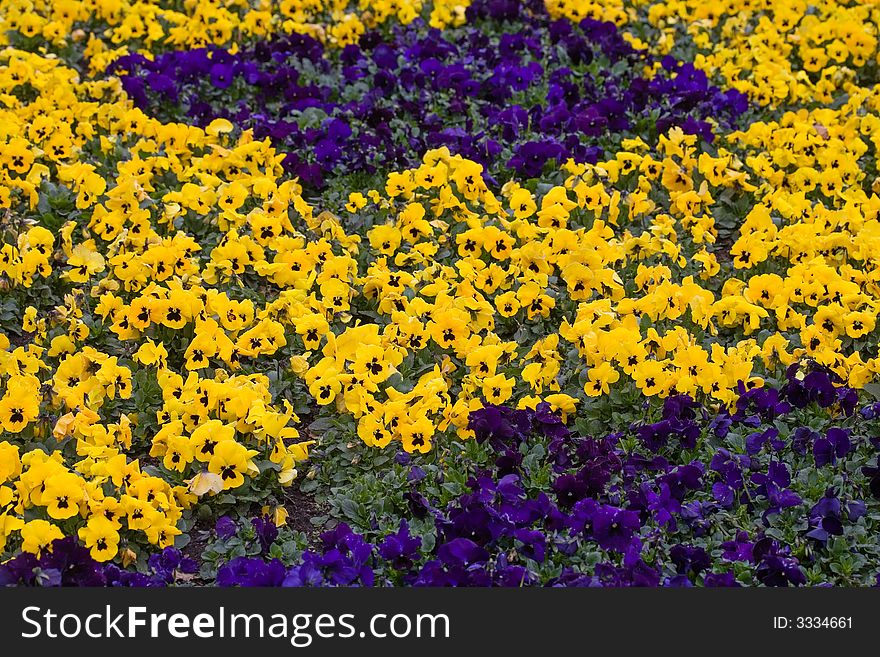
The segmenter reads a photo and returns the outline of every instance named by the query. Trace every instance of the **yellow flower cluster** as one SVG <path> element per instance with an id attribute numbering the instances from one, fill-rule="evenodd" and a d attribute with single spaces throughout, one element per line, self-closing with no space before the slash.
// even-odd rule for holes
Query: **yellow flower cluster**
<path id="1" fill-rule="evenodd" d="M 555 19 L 568 19 L 575 22 L 588 18 L 596 20 L 611 21 L 618 25 L 622 25 L 636 18 L 636 7 L 645 4 L 645 0 L 636 0 L 632 2 L 625 2 L 621 0 L 546 0 L 545 5 L 550 16 Z"/>
<path id="2" fill-rule="evenodd" d="M 776 2 L 769 0 L 728 0 L 721 2 L 704 2 L 700 0 L 652 1 L 646 11 L 647 22 L 653 29 L 653 34 L 644 38 L 645 43 L 655 43 L 666 53 L 677 43 L 686 43 L 686 48 L 694 53 L 693 62 L 727 87 L 739 89 L 760 105 L 778 107 L 788 103 L 830 103 L 840 92 L 844 84 L 858 77 L 859 70 L 867 66 L 874 69 L 879 62 L 877 25 L 880 21 L 880 3 L 857 0 L 822 0 L 818 2 L 795 0 Z"/>
<path id="3" fill-rule="evenodd" d="M 24 523 L 28 509 L 42 508 L 52 520 L 82 519 L 94 557 L 104 560 L 115 557 L 121 526 L 144 535 L 146 542 L 162 547 L 172 544 L 182 512 L 198 497 L 242 485 L 245 476 L 260 475 L 259 455 L 282 486 L 296 478 L 296 463 L 307 458 L 309 442 L 299 442 L 289 401 L 276 410 L 265 374 L 227 375 L 218 369 L 206 380 L 194 373 L 214 357 L 238 358 L 273 352 L 284 343 L 284 330 L 271 318 L 278 305 L 255 311 L 252 303 L 233 300 L 224 292 L 202 287 L 195 255 L 201 246 L 179 229 L 185 216 L 198 217 L 226 234 L 226 243 L 215 248 L 204 278 L 226 282 L 250 263 L 270 235 L 261 226 L 295 206 L 308 216 L 311 211 L 292 182 L 278 182 L 278 157 L 266 143 L 252 141 L 247 135 L 232 144 L 223 135 L 232 127 L 220 121 L 205 131 L 182 125 L 164 125 L 145 116 L 120 97 L 114 83 L 78 82 L 75 73 L 57 60 L 8 49 L 0 54 L 3 140 L 0 192 L 4 233 L 15 238 L 1 247 L 0 275 L 8 294 L 37 288 L 54 273 L 70 287 L 63 304 L 52 308 L 28 306 L 22 316 L 23 339 L 0 335 L 0 425 L 7 437 L 30 430 L 56 450 L 33 449 L 20 454 L 20 443 L 0 442 L 0 546 L 12 531 L 21 530 L 25 549 L 40 550 L 61 532 L 43 518 Z M 137 459 L 131 459 L 132 431 L 144 418 L 118 411 L 117 400 L 129 400 L 133 393 L 132 366 L 153 372 L 162 394 L 162 406 L 154 411 L 162 428 L 152 439 L 148 454 L 181 475 L 173 482 L 148 473 Z M 186 351 L 186 378 L 169 368 L 164 344 L 141 338 L 153 325 L 169 332 L 189 327 L 195 335 Z M 70 207 L 57 235 L 19 216 L 66 194 Z M 112 357 L 86 343 L 106 344 L 106 334 L 136 346 Z M 238 212 L 245 195 L 263 200 L 247 217 Z M 66 463 L 59 448 L 74 440 L 77 459 Z M 27 86 L 36 97 L 24 103 L 14 94 Z M 233 237 L 244 226 L 257 239 Z M 55 220 L 55 210 L 47 207 L 48 221 Z M 225 330 L 238 336 L 233 344 Z"/>

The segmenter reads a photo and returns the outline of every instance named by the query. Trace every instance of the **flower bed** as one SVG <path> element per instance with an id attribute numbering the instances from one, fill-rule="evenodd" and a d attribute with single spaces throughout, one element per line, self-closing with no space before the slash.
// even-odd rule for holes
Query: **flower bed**
<path id="1" fill-rule="evenodd" d="M 0 583 L 36 585 L 609 585 L 870 585 L 880 570 L 873 539 L 877 507 L 878 285 L 880 94 L 877 90 L 877 8 L 852 2 L 761 9 L 739 2 L 718 13 L 706 3 L 367 2 L 340 12 L 323 3 L 286 2 L 271 11 L 254 4 L 127 2 L 118 7 L 68 0 L 12 1 L 0 14 Z"/>

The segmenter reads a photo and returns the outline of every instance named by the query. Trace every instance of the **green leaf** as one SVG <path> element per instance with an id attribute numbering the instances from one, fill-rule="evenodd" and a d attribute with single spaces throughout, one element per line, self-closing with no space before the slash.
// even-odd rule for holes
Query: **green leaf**
<path id="1" fill-rule="evenodd" d="M 875 400 L 880 400 L 880 383 L 875 382 L 873 383 L 868 383 L 863 386 L 864 391 L 871 395 Z"/>
<path id="2" fill-rule="evenodd" d="M 352 520 L 358 520 L 362 514 L 360 505 L 352 499 L 344 498 L 339 503 L 340 509 L 345 516 Z"/>

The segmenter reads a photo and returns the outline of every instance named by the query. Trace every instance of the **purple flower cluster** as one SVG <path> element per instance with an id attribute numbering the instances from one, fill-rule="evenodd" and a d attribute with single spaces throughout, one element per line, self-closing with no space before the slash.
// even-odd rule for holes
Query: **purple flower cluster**
<path id="1" fill-rule="evenodd" d="M 375 547 L 350 529 L 348 525 L 340 523 L 333 530 L 321 534 L 321 551 L 305 551 L 298 564 L 289 569 L 277 558 L 267 561 L 261 558 L 239 557 L 221 566 L 217 572 L 216 585 L 223 586 L 265 587 L 270 586 L 301 587 L 332 586 L 372 586 L 375 581 L 374 567 Z M 408 536 L 408 526 L 403 522 L 398 533 L 390 536 L 379 546 L 378 553 L 392 563 L 402 567 L 411 564 L 417 555 L 421 542 Z"/>
<path id="2" fill-rule="evenodd" d="M 495 460 L 491 469 L 476 472 L 467 483 L 471 490 L 438 509 L 418 489 L 426 473 L 413 465 L 408 500 L 414 516 L 434 518 L 435 547 L 426 553 L 404 522 L 375 549 L 344 525 L 340 535 L 359 549 L 338 550 L 339 539 L 325 539 L 324 555 L 310 555 L 283 580 L 287 585 L 368 584 L 370 580 L 356 570 L 372 566 L 380 584 L 396 571 L 396 582 L 419 586 L 738 586 L 742 585 L 797 586 L 808 584 L 807 569 L 826 566 L 832 556 L 824 546 L 867 515 L 869 503 L 860 497 L 867 487 L 865 480 L 848 482 L 846 493 L 831 486 L 807 504 L 813 486 L 800 484 L 811 470 L 831 481 L 830 461 L 815 460 L 815 448 L 829 441 L 838 460 L 856 448 L 850 430 L 832 426 L 819 433 L 797 424 L 799 411 L 839 413 L 843 418 L 853 418 L 852 391 L 836 385 L 830 372 L 815 367 L 803 377 L 793 368 L 784 386 L 746 391 L 732 413 L 713 414 L 686 395 L 666 398 L 657 421 L 638 423 L 602 438 L 576 437 L 544 403 L 531 411 L 489 405 L 471 415 L 470 427 Z M 526 456 L 535 442 L 545 446 L 542 465 L 552 473 L 549 486 L 537 484 L 540 476 Z M 782 540 L 776 518 L 787 511 L 793 513 L 788 524 L 797 527 L 788 542 Z M 736 529 L 731 516 L 748 517 L 749 530 Z M 636 438 L 639 449 L 633 450 L 626 438 Z M 701 458 L 683 458 L 696 449 Z M 866 474 L 880 477 L 880 467 Z"/>
<path id="3" fill-rule="evenodd" d="M 846 476 L 846 499 L 837 488 L 830 487 L 809 505 L 805 502 L 815 484 L 804 485 L 805 480 L 836 481 L 832 466 L 845 459 L 860 445 L 854 429 L 827 425 L 829 411 L 845 420 L 853 418 L 858 399 L 857 391 L 841 386 L 833 373 L 814 365 L 804 373 L 792 366 L 783 386 L 743 390 L 734 413 L 713 414 L 686 395 L 666 398 L 658 421 L 637 423 L 625 431 L 597 439 L 573 437 L 544 406 L 533 412 L 490 406 L 472 414 L 471 426 L 480 441 L 487 441 L 497 454 L 498 484 L 509 491 L 526 445 L 537 434 L 548 438 L 548 457 L 557 475 L 550 486 L 556 498 L 549 504 L 541 491 L 523 500 L 508 492 L 502 499 L 508 504 L 501 516 L 506 521 L 529 517 L 514 511 L 536 505 L 544 511 L 531 542 L 567 554 L 577 554 L 593 543 L 612 558 L 594 565 L 592 572 L 576 572 L 568 566 L 549 585 L 685 585 L 726 586 L 750 583 L 778 586 L 807 584 L 805 568 L 831 558 L 823 549 L 830 537 L 839 536 L 868 513 L 865 493 L 880 494 L 880 467 L 863 467 L 867 481 Z M 469 510 L 471 536 L 479 545 L 492 547 L 506 525 L 492 516 L 498 502 Z M 757 529 L 751 534 L 741 531 L 719 545 L 706 541 L 718 531 L 731 531 L 730 514 L 746 512 Z M 820 432 L 798 424 L 803 412 L 817 413 L 827 427 Z M 794 532 L 790 546 L 775 538 L 785 524 L 805 527 Z M 623 448 L 625 435 L 636 437 L 642 449 L 634 451 Z M 863 418 L 874 417 L 880 405 L 872 404 L 857 414 Z M 704 457 L 690 461 L 680 458 L 696 448 Z M 747 564 L 749 571 L 735 576 L 734 563 Z M 775 522 L 788 508 L 794 513 L 789 522 Z M 709 553 L 721 549 L 721 559 L 711 559 Z M 483 482 L 479 490 L 493 490 Z M 511 511 L 509 500 L 519 500 Z"/>
<path id="4" fill-rule="evenodd" d="M 252 128 L 258 138 L 270 137 L 286 153 L 285 166 L 307 184 L 321 187 L 328 176 L 418 165 L 425 150 L 442 146 L 485 165 L 489 176 L 536 177 L 548 162 L 570 159 L 592 163 L 627 134 L 652 135 L 676 126 L 711 141 L 710 117 L 729 128 L 747 108 L 745 97 L 734 90 L 722 91 L 710 84 L 704 72 L 666 56 L 658 73 L 650 79 L 641 76 L 649 55 L 633 49 L 612 24 L 587 19 L 578 24 L 550 20 L 542 1 L 522 3 L 476 1 L 470 8 L 468 27 L 440 32 L 419 21 L 394 29 L 390 37 L 374 30 L 340 52 L 325 52 L 319 41 L 296 34 L 232 53 L 218 48 L 165 53 L 150 61 L 137 53 L 120 58 L 108 70 L 121 73 L 122 84 L 137 105 L 163 119 L 185 119 L 203 125 L 220 116 L 243 128 Z"/>
<path id="5" fill-rule="evenodd" d="M 148 557 L 146 572 L 142 572 L 124 569 L 112 563 L 101 563 L 94 560 L 87 549 L 80 545 L 73 536 L 54 540 L 50 549 L 43 550 L 39 557 L 27 552 L 21 553 L 0 565 L 0 586 L 82 587 L 109 586 L 138 587 L 160 587 L 173 584 L 180 575 L 188 576 L 198 572 L 198 565 L 193 559 L 183 556 L 179 550 L 169 547 Z"/>
<path id="6" fill-rule="evenodd" d="M 373 546 L 367 543 L 363 537 L 351 531 L 348 525 L 341 523 L 333 530 L 321 535 L 322 549 L 320 553 L 308 551 L 303 555 L 302 563 L 289 570 L 283 582 L 283 586 L 318 586 L 322 585 L 341 586 L 372 586 L 374 582 L 374 573 L 372 568 Z"/>

